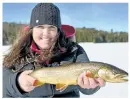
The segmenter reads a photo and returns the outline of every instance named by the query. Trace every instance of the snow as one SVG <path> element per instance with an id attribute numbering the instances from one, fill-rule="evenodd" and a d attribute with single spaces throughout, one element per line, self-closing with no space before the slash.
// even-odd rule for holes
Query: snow
<path id="1" fill-rule="evenodd" d="M 79 43 L 85 50 L 91 62 L 92 61 L 96 61 L 105 62 L 116 66 L 122 69 L 123 69 L 128 72 L 128 45 L 129 47 L 128 43 Z M 83 95 L 81 92 L 80 95 L 81 93 L 81 98 L 128 98 L 128 82 L 124 83 L 105 83 L 107 84 L 95 93 L 92 95 Z M 3 46 L 2 48 L 3 54 L 7 53 L 9 48 L 9 46 Z"/>

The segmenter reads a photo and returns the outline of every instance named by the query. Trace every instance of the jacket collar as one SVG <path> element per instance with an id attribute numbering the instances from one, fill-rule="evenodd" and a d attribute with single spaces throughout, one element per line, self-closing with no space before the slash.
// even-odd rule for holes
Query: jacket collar
<path id="1" fill-rule="evenodd" d="M 31 50 L 37 53 L 38 54 L 40 54 L 40 51 L 34 42 L 33 40 L 30 47 L 31 49 Z"/>

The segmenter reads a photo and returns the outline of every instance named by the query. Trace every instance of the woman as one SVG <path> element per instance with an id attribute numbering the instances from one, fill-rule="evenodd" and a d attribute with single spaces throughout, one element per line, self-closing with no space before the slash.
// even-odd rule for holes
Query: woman
<path id="1" fill-rule="evenodd" d="M 88 62 L 89 60 L 85 52 L 82 47 L 66 38 L 61 28 L 61 24 L 60 13 L 59 9 L 54 5 L 50 3 L 40 3 L 36 5 L 32 11 L 30 24 L 30 28 L 27 32 L 20 36 L 19 37 L 19 38 L 12 47 L 11 51 L 6 55 L 4 59 L 3 76 L 3 97 L 79 97 L 79 91 L 83 92 L 82 93 L 87 95 L 95 93 L 101 86 L 104 86 L 105 82 L 100 78 L 93 78 L 85 77 L 86 73 L 83 73 L 79 76 L 78 81 L 78 85 L 76 86 L 71 86 L 67 87 L 64 91 L 60 92 L 55 89 L 55 85 L 51 84 L 45 84 L 37 87 L 35 84 L 37 80 L 27 74 L 31 73 L 34 69 L 38 68 L 54 66 L 59 66 L 65 63 L 76 62 Z"/>

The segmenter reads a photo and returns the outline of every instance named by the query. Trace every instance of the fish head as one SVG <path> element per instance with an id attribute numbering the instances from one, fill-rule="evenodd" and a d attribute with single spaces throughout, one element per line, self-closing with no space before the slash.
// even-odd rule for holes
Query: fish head
<path id="1" fill-rule="evenodd" d="M 116 83 L 127 82 L 128 80 L 127 76 L 128 78 L 128 73 L 125 71 L 116 67 L 110 66 L 109 67 L 105 67 L 100 69 L 98 72 L 98 76 L 104 79 L 105 81 L 110 82 Z"/>

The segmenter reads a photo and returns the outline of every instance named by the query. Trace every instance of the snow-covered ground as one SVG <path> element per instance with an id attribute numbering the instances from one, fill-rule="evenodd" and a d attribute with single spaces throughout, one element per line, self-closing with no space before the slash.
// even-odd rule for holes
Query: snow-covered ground
<path id="1" fill-rule="evenodd" d="M 127 71 L 128 73 L 128 43 L 96 43 L 98 44 L 92 43 L 80 43 L 80 44 L 85 50 L 91 62 L 92 61 L 96 61 L 105 62 L 116 66 Z M 83 95 L 81 92 L 81 99 L 82 97 L 85 98 L 128 98 L 128 83 L 106 83 L 106 85 L 107 86 L 103 87 L 94 94 L 92 95 Z M 4 46 L 3 48 L 2 46 L 2 50 L 5 54 L 6 52 L 9 47 L 10 46 Z"/>

